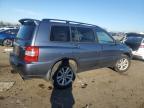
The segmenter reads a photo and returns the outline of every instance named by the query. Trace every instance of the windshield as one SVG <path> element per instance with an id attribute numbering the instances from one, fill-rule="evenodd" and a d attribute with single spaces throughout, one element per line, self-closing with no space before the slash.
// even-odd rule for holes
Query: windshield
<path id="1" fill-rule="evenodd" d="M 33 25 L 22 25 L 20 28 L 19 33 L 18 31 L 17 37 L 18 39 L 27 40 L 31 40 L 32 39 L 35 28 L 35 26 Z"/>

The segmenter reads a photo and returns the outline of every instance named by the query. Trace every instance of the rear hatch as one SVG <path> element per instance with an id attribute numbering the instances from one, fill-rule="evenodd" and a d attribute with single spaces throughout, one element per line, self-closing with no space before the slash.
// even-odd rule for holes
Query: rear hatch
<path id="1" fill-rule="evenodd" d="M 19 21 L 21 24 L 21 26 L 18 33 L 14 43 L 14 47 L 13 50 L 14 48 L 13 52 L 15 55 L 16 56 L 20 59 L 23 60 L 25 53 L 25 49 L 27 46 L 31 46 L 32 44 L 33 38 L 36 32 L 34 31 L 36 31 L 38 20 L 36 23 L 36 20 L 28 19 L 23 19 Z"/>
<path id="2" fill-rule="evenodd" d="M 125 42 L 126 45 L 130 47 L 133 51 L 137 51 L 138 50 L 140 46 L 142 41 L 142 37 L 128 37 Z"/>

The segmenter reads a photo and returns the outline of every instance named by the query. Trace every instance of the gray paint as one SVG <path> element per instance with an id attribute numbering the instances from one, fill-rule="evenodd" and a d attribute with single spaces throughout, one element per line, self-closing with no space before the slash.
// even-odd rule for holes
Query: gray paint
<path id="1" fill-rule="evenodd" d="M 92 28 L 94 31 L 99 30 L 104 30 L 99 27 L 95 26 L 90 26 L 74 24 L 62 23 L 52 23 L 47 20 L 42 20 L 44 21 L 40 21 L 36 28 L 32 41 L 29 42 L 25 41 L 16 41 L 14 45 L 14 46 L 18 46 L 20 51 L 20 55 L 18 57 L 13 53 L 10 54 L 10 62 L 14 69 L 18 69 L 23 77 L 26 78 L 36 77 L 40 77 L 44 78 L 50 76 L 47 76 L 50 71 L 55 63 L 64 58 L 74 59 L 76 63 L 77 63 L 79 72 L 81 71 L 88 70 L 95 68 L 97 68 L 113 66 L 120 56 L 125 53 L 131 56 L 131 52 L 129 48 L 125 45 L 123 44 L 117 43 L 116 44 L 115 39 L 113 44 L 99 44 L 97 40 L 96 33 L 95 35 L 96 39 L 95 42 L 71 42 L 73 41 L 67 42 L 51 42 L 50 39 L 50 33 L 51 25 L 59 25 L 77 27 L 81 27 Z M 27 45 L 38 46 L 39 48 L 39 57 L 38 62 L 34 62 L 29 64 L 25 63 L 21 58 L 24 56 L 25 50 L 25 46 Z"/>

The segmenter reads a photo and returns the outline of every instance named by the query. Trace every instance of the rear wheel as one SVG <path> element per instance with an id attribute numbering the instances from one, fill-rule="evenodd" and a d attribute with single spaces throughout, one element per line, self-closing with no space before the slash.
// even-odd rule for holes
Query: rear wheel
<path id="1" fill-rule="evenodd" d="M 75 75 L 72 69 L 68 64 L 66 65 L 62 64 L 55 73 L 52 78 L 53 78 L 54 83 L 54 87 L 61 89 L 67 88 L 73 85 L 72 84 L 72 83 L 75 79 Z"/>
<path id="2" fill-rule="evenodd" d="M 13 41 L 10 39 L 6 39 L 3 41 L 3 45 L 6 46 L 11 47 L 13 45 Z"/>
<path id="3" fill-rule="evenodd" d="M 129 57 L 126 55 L 122 55 L 121 57 L 116 63 L 114 67 L 115 71 L 116 71 L 120 73 L 122 73 L 126 72 L 129 68 L 131 63 Z"/>

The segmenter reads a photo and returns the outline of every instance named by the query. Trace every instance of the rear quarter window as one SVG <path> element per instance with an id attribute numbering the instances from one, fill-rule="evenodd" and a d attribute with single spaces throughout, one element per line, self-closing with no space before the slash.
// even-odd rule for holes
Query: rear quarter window
<path id="1" fill-rule="evenodd" d="M 65 42 L 70 41 L 70 31 L 68 26 L 52 26 L 51 29 L 50 40 L 53 41 Z"/>
<path id="2" fill-rule="evenodd" d="M 35 28 L 35 26 L 33 25 L 22 25 L 20 28 L 19 33 L 18 31 L 17 38 L 20 39 L 27 40 L 31 40 L 33 36 Z"/>

